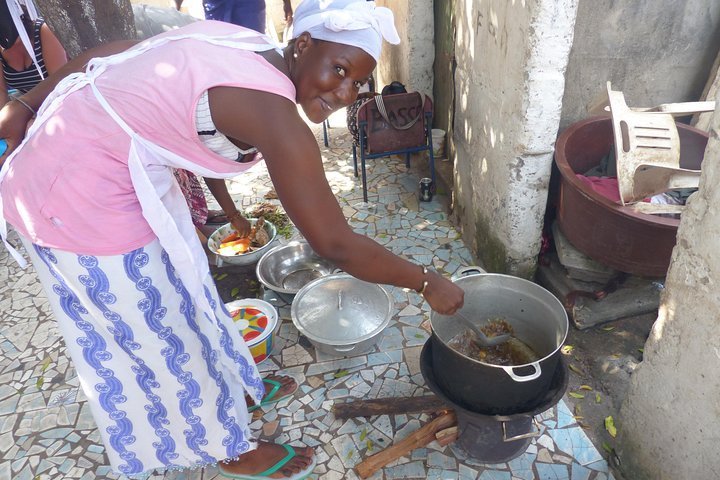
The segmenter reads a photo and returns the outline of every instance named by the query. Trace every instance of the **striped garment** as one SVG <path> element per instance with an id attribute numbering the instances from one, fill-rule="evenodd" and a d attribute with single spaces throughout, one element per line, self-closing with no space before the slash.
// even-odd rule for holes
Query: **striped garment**
<path id="1" fill-rule="evenodd" d="M 2 63 L 3 73 L 7 89 L 15 89 L 23 93 L 27 92 L 38 84 L 42 79 L 34 63 L 19 72 L 9 65 L 0 54 L 0 59 Z M 40 34 L 41 28 L 44 23 L 43 19 L 37 19 L 33 26 L 33 31 L 31 37 L 33 47 L 37 62 L 46 78 L 48 74 L 43 57 Z"/>
<path id="2" fill-rule="evenodd" d="M 248 349 L 218 295 L 210 277 L 205 282 L 206 295 L 215 313 L 215 318 L 201 318 L 158 240 L 124 255 L 108 256 L 83 255 L 37 246 L 23 238 L 23 243 L 38 273 L 100 432 L 113 470 L 139 479 L 155 470 L 173 470 L 198 467 L 237 457 L 255 446 L 248 426 L 249 420 L 242 383 L 259 402 L 263 386 Z"/>

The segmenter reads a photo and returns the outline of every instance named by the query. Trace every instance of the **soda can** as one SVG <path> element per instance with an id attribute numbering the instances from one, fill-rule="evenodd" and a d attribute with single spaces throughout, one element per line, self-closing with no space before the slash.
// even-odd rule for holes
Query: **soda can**
<path id="1" fill-rule="evenodd" d="M 432 188 L 432 182 L 431 178 L 425 178 L 421 179 L 419 183 L 420 192 L 419 193 L 419 197 L 420 201 L 428 202 L 432 200 L 433 195 Z"/>

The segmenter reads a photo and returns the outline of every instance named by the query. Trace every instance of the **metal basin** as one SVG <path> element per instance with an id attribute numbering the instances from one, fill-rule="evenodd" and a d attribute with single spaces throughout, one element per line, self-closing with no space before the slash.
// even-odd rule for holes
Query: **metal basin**
<path id="1" fill-rule="evenodd" d="M 266 252 L 257 264 L 256 269 L 257 278 L 264 286 L 276 292 L 289 295 L 295 295 L 299 290 L 312 281 L 330 274 L 337 270 L 332 263 L 316 254 L 307 242 L 293 241 L 286 245 L 277 246 Z"/>
<path id="2" fill-rule="evenodd" d="M 317 350 L 334 355 L 347 356 L 365 353 L 372 349 L 381 336 L 383 331 L 390 321 L 393 304 L 391 296 L 379 285 L 362 281 L 344 273 L 339 273 L 326 276 L 313 281 L 301 289 L 294 298 L 291 308 L 292 321 L 300 332 L 307 337 Z"/>
<path id="3" fill-rule="evenodd" d="M 230 222 L 217 229 L 208 239 L 208 249 L 215 254 L 225 263 L 237 265 L 252 265 L 259 261 L 263 255 L 271 249 L 276 237 L 276 227 L 270 222 L 266 220 L 264 224 L 264 228 L 270 238 L 267 244 L 257 250 L 243 254 L 235 255 L 221 255 L 217 253 L 223 238 L 227 237 L 234 230 Z M 257 219 L 250 219 L 251 224 L 255 225 Z"/>

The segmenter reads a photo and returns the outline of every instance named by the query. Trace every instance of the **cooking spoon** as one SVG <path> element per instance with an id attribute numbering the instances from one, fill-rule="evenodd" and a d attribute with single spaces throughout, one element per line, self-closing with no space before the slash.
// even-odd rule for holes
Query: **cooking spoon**
<path id="1" fill-rule="evenodd" d="M 462 323 L 473 331 L 477 338 L 471 340 L 479 347 L 492 347 L 503 343 L 510 339 L 511 335 L 507 334 L 503 334 L 491 337 L 489 337 L 472 322 L 461 313 L 458 310 L 455 315 Z"/>

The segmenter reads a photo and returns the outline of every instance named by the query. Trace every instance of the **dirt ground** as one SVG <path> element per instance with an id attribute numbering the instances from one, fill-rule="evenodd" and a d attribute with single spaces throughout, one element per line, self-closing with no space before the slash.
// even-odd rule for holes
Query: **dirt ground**
<path id="1" fill-rule="evenodd" d="M 618 460 L 614 455 L 615 440 L 608 432 L 605 425 L 605 418 L 612 415 L 614 425 L 618 430 L 622 428 L 618 416 L 618 411 L 625 397 L 632 372 L 642 360 L 643 354 L 642 350 L 656 317 L 655 313 L 623 319 L 585 330 L 580 330 L 571 325 L 566 343 L 567 359 L 571 370 L 566 401 L 595 445 L 609 460 L 612 466 L 617 467 Z M 616 478 L 619 478 L 617 468 L 615 468 Z"/>

